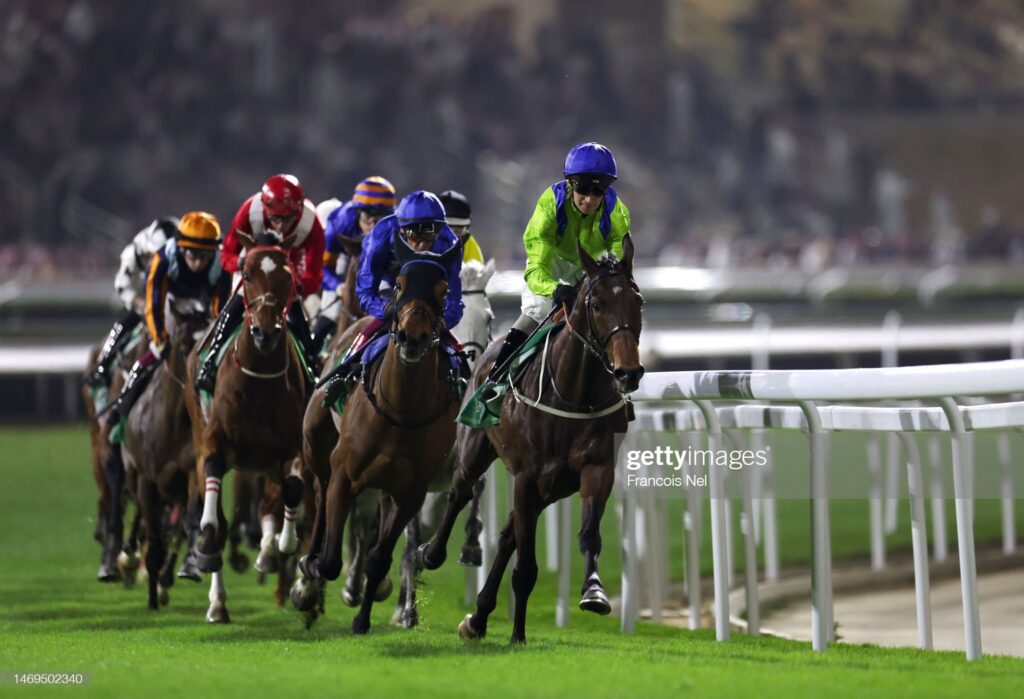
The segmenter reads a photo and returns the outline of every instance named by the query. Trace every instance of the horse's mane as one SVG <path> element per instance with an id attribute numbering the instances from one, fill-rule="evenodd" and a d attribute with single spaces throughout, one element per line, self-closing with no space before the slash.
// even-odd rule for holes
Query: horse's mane
<path id="1" fill-rule="evenodd" d="M 617 274 L 627 272 L 624 261 L 617 259 L 611 252 L 607 252 L 595 261 L 598 266 L 599 271 L 604 274 Z"/>

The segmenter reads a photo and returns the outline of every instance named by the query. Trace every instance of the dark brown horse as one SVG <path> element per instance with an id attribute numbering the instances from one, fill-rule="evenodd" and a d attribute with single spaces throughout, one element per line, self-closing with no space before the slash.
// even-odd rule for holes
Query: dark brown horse
<path id="1" fill-rule="evenodd" d="M 169 353 L 166 361 L 161 364 L 126 419 L 122 453 L 127 471 L 135 474 L 136 498 L 145 526 L 147 549 L 145 558 L 149 589 L 149 609 L 156 610 L 168 601 L 168 590 L 174 579 L 172 572 L 177 553 L 168 547 L 168 533 L 164 528 L 165 511 L 177 504 L 181 513 L 190 506 L 190 494 L 195 492 L 195 455 L 184 397 L 186 359 L 202 333 L 211 321 L 208 301 L 171 298 L 168 303 L 170 311 L 168 315 Z M 174 528 L 181 530 L 183 523 L 179 521 Z M 182 538 L 176 535 L 176 542 L 179 546 Z"/>
<path id="2" fill-rule="evenodd" d="M 368 557 L 366 590 L 378 590 L 390 567 L 395 545 L 408 523 L 420 509 L 429 486 L 450 455 L 453 445 L 458 404 L 447 378 L 446 358 L 440 348 L 441 318 L 447 292 L 446 269 L 462 252 L 461 243 L 440 256 L 424 253 L 416 254 L 396 235 L 396 255 L 401 268 L 395 284 L 389 343 L 380 360 L 368 367 L 363 389 L 356 389 L 348 396 L 338 428 L 339 436 L 330 457 L 329 471 L 321 462 L 309 464 L 319 480 L 322 494 L 308 556 L 299 564 L 304 576 L 292 590 L 294 606 L 307 613 L 321 602 L 322 580 L 336 580 L 342 569 L 341 549 L 346 521 L 360 493 L 372 488 L 380 491 L 378 536 Z M 353 623 L 354 633 L 365 633 L 369 628 L 374 595 L 365 594 Z M 353 333 L 365 320 L 349 329 Z"/>
<path id="3" fill-rule="evenodd" d="M 245 322 L 235 340 L 226 348 L 226 356 L 218 369 L 215 392 L 208 406 L 193 387 L 199 359 L 197 347 L 189 358 L 186 397 L 196 455 L 197 482 L 204 495 L 198 549 L 200 569 L 212 573 L 208 622 L 229 622 L 221 571 L 223 551 L 228 531 L 219 495 L 222 482 L 229 467 L 266 474 L 274 483 L 282 483 L 285 509 L 283 540 L 294 540 L 297 513 L 305 490 L 301 479 L 290 467 L 300 448 L 302 419 L 307 397 L 306 379 L 300 356 L 285 328 L 285 316 L 295 292 L 295 279 L 284 248 L 258 244 L 248 249 L 242 273 Z"/>
<path id="4" fill-rule="evenodd" d="M 458 425 L 456 468 L 445 514 L 434 540 L 422 548 L 423 564 L 432 570 L 445 561 L 445 549 L 456 517 L 473 495 L 473 486 L 495 458 L 500 457 L 514 477 L 514 508 L 501 533 L 493 567 L 477 599 L 476 613 L 465 616 L 458 630 L 465 639 L 485 636 L 488 618 L 495 607 L 498 588 L 514 549 L 518 559 L 511 576 L 516 605 L 511 642 L 525 642 L 526 603 L 537 579 L 535 543 L 537 520 L 545 507 L 578 491 L 583 504 L 579 546 L 586 563 L 580 608 L 605 615 L 611 610 L 598 574 L 598 558 L 601 551 L 600 523 L 614 480 L 613 436 L 627 429 L 627 409 L 622 395 L 636 390 L 644 370 L 639 361 L 642 298 L 632 278 L 633 245 L 628 235 L 623 242 L 623 259 L 594 261 L 584 250 L 578 249 L 585 276 L 566 327 L 550 341 L 550 346 L 528 366 L 503 401 L 499 425 L 480 430 Z M 489 348 L 475 368 L 472 388 L 480 385 L 488 375 L 499 347 L 497 342 Z"/>

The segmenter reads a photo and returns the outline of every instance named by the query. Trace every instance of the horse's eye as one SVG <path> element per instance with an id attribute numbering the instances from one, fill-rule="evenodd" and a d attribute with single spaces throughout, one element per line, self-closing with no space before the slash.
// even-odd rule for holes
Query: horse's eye
<path id="1" fill-rule="evenodd" d="M 592 306 L 592 310 L 595 312 L 600 312 L 600 304 L 595 301 Z"/>
<path id="2" fill-rule="evenodd" d="M 243 273 L 243 278 L 245 282 L 250 282 L 251 280 L 251 273 L 247 271 Z"/>

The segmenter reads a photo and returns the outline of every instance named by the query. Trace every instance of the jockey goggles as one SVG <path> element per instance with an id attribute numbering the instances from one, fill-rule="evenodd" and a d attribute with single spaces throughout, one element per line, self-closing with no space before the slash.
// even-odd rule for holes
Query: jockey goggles
<path id="1" fill-rule="evenodd" d="M 444 224 L 442 223 L 428 221 L 426 222 L 414 222 L 401 226 L 402 233 L 407 238 L 416 238 L 420 239 L 431 238 L 436 238 Z"/>
<path id="2" fill-rule="evenodd" d="M 603 196 L 611 183 L 605 183 L 604 177 L 599 180 L 591 177 L 583 178 L 576 176 L 570 176 L 568 180 L 574 192 L 578 193 L 582 196 Z"/>

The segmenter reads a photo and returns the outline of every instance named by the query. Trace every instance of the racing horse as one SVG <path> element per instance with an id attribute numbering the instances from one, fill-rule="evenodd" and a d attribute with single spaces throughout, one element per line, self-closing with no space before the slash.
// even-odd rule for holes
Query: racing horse
<path id="1" fill-rule="evenodd" d="M 296 545 L 296 521 L 305 490 L 301 477 L 289 467 L 300 449 L 302 417 L 307 397 L 307 381 L 301 356 L 285 329 L 286 313 L 297 288 L 286 250 L 275 237 L 259 236 L 248 248 L 242 272 L 241 288 L 245 310 L 243 327 L 226 349 L 226 355 L 218 369 L 214 394 L 208 401 L 194 388 L 199 362 L 199 346 L 194 349 L 187 362 L 186 404 L 191 422 L 196 458 L 197 483 L 204 497 L 197 550 L 200 570 L 212 573 L 207 622 L 229 622 L 222 570 L 222 554 L 228 532 L 219 492 L 228 467 L 266 474 L 274 483 L 281 483 L 284 506 L 284 525 L 278 544 L 282 553 L 291 553 Z"/>
<path id="2" fill-rule="evenodd" d="M 581 248 L 577 249 L 585 273 L 573 308 L 561 333 L 547 336 L 543 353 L 519 375 L 502 401 L 499 425 L 477 430 L 462 424 L 458 426 L 455 471 L 445 513 L 434 540 L 421 548 L 424 567 L 435 570 L 445 561 L 445 550 L 456 516 L 471 498 L 476 481 L 499 455 L 514 478 L 514 507 L 501 532 L 493 566 L 476 600 L 476 610 L 461 621 L 458 632 L 462 638 L 480 638 L 486 634 L 488 618 L 495 608 L 498 588 L 514 549 L 518 559 L 511 575 L 515 606 L 511 642 L 524 643 L 527 601 L 537 579 L 535 542 L 538 517 L 547 506 L 578 491 L 582 502 L 581 529 L 577 540 L 586 564 L 580 608 L 600 614 L 610 613 L 610 605 L 597 572 L 601 549 L 600 522 L 614 482 L 614 435 L 627 429 L 629 405 L 623 396 L 636 390 L 644 371 L 639 359 L 642 297 L 632 278 L 633 245 L 629 235 L 623 239 L 621 261 L 607 256 L 596 262 Z M 475 367 L 473 382 L 477 387 L 486 380 L 500 345 L 493 343 Z"/>
<path id="3" fill-rule="evenodd" d="M 406 530 L 406 545 L 401 564 L 401 583 L 392 622 L 410 628 L 417 625 L 416 585 L 423 566 L 417 551 L 421 542 L 432 537 L 441 520 L 445 504 L 445 493 L 451 487 L 452 463 L 447 463 L 431 487 L 418 516 L 411 521 Z M 494 316 L 486 291 L 486 286 L 494 272 L 494 262 L 492 258 L 485 264 L 472 260 L 464 262 L 460 274 L 464 307 L 462 319 L 452 332 L 459 341 L 471 367 L 482 354 L 491 341 Z M 466 538 L 461 550 L 459 562 L 469 567 L 480 567 L 482 563 L 482 550 L 479 538 L 484 526 L 478 512 L 485 479 L 482 475 L 476 485 L 465 525 Z"/>
<path id="4" fill-rule="evenodd" d="M 183 394 L 186 359 L 210 321 L 209 300 L 168 298 L 168 324 L 169 348 L 167 360 L 160 365 L 126 420 L 122 452 L 126 470 L 134 476 L 136 501 L 143 519 L 147 543 L 145 562 L 148 575 L 148 607 L 154 611 L 168 602 L 168 590 L 174 579 L 171 573 L 177 554 L 167 547 L 168 533 L 164 527 L 165 509 L 178 505 L 178 514 L 190 505 L 190 494 L 195 492 L 195 453 Z M 175 535 L 176 543 L 180 545 L 180 536 Z"/>
<path id="5" fill-rule="evenodd" d="M 342 569 L 341 549 L 346 521 L 360 494 L 369 489 L 379 490 L 377 535 L 366 562 L 366 589 L 376 591 L 387 574 L 398 537 L 421 508 L 429 486 L 450 457 L 455 435 L 454 419 L 459 403 L 449 377 L 451 370 L 440 344 L 443 309 L 447 292 L 446 270 L 462 253 L 462 240 L 443 254 L 415 253 L 397 233 L 393 244 L 400 269 L 395 283 L 387 345 L 380 359 L 366 367 L 361 390 L 353 390 L 346 400 L 328 470 L 319 459 L 310 464 L 322 489 L 308 555 L 300 561 L 301 578 L 292 589 L 292 604 L 308 615 L 322 600 L 322 581 L 338 579 Z M 374 595 L 364 594 L 352 627 L 356 634 L 368 632 Z M 361 320 L 348 330 L 354 333 L 369 321 Z"/>

